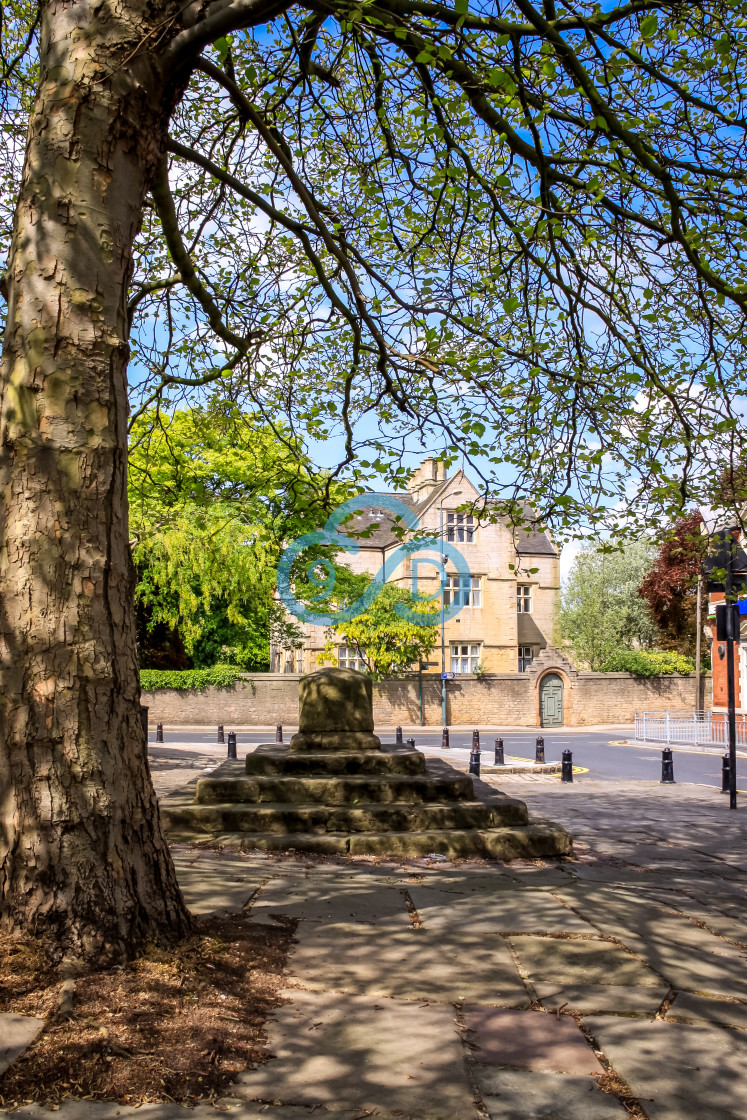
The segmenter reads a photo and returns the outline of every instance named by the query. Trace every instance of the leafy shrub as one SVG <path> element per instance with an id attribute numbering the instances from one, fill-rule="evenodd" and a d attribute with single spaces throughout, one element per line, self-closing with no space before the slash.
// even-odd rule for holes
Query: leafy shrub
<path id="1" fill-rule="evenodd" d="M 186 670 L 164 670 L 140 669 L 141 688 L 145 691 L 154 691 L 166 689 L 202 691 L 209 686 L 228 687 L 243 675 L 243 670 L 235 665 L 217 664 L 209 668 Z"/>
<path id="2" fill-rule="evenodd" d="M 695 662 L 684 655 L 668 651 L 618 650 L 603 665 L 601 672 L 627 672 L 644 677 L 651 677 L 663 674 L 672 674 L 687 675 L 695 672 Z"/>

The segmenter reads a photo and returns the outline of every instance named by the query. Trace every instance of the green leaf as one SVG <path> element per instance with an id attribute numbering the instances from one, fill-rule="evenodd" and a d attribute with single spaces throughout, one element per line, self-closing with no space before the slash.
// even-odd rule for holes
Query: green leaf
<path id="1" fill-rule="evenodd" d="M 652 13 L 644 18 L 641 22 L 640 27 L 641 36 L 645 39 L 649 39 L 653 37 L 658 28 L 658 17 L 656 13 Z"/>

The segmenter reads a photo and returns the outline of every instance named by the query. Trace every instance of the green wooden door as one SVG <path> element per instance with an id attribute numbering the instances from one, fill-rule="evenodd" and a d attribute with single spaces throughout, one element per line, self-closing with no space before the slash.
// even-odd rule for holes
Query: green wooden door
<path id="1" fill-rule="evenodd" d="M 542 727 L 563 726 L 563 681 L 557 674 L 551 673 L 543 678 L 540 685 L 540 718 Z"/>

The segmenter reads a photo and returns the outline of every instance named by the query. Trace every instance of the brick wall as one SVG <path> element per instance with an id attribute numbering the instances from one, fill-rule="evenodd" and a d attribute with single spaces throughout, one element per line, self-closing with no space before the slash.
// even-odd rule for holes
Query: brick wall
<path id="1" fill-rule="evenodd" d="M 209 688 L 201 692 L 181 692 L 166 690 L 143 694 L 142 703 L 148 705 L 151 726 L 158 722 L 175 726 L 223 724 L 228 727 L 296 725 L 298 717 L 298 675 L 253 674 L 225 689 Z M 568 675 L 560 671 L 564 681 L 564 711 L 566 726 L 632 722 L 636 710 L 692 710 L 695 706 L 695 677 L 668 676 L 644 679 L 624 673 L 575 673 Z M 538 727 L 540 674 L 515 674 L 497 674 L 482 680 L 467 676 L 447 682 L 448 717 L 450 725 Z M 416 725 L 420 722 L 418 678 L 412 678 L 374 683 L 374 718 L 377 726 Z M 427 726 L 441 727 L 441 680 L 423 677 L 424 718 Z M 710 697 L 710 679 L 705 680 L 705 696 Z"/>

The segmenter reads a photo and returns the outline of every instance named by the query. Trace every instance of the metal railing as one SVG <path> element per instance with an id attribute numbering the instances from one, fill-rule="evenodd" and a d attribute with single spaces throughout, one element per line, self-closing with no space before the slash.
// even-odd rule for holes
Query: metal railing
<path id="1" fill-rule="evenodd" d="M 728 725 L 726 713 L 715 713 L 708 711 L 682 712 L 666 712 L 636 712 L 635 719 L 635 738 L 642 741 L 690 744 L 700 744 L 726 747 L 728 743 Z M 747 716 L 741 714 L 736 716 L 736 741 L 738 746 L 747 746 Z"/>

